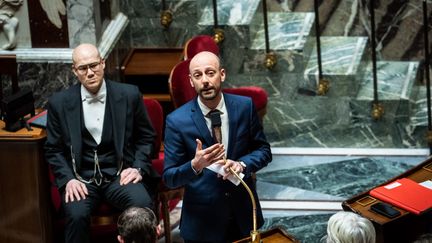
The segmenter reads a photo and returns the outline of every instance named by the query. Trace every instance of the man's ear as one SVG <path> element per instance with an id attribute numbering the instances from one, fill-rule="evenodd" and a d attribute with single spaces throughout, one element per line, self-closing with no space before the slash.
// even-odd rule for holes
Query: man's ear
<path id="1" fill-rule="evenodd" d="M 101 59 L 102 70 L 103 69 L 105 69 L 105 59 Z"/>
<path id="2" fill-rule="evenodd" d="M 118 235 L 117 238 L 120 243 L 124 243 L 124 241 L 122 237 L 123 236 Z"/>
<path id="3" fill-rule="evenodd" d="M 193 80 L 192 82 L 192 77 L 189 73 L 189 77 L 188 75 L 191 87 L 195 88 L 194 85 Z"/>
<path id="4" fill-rule="evenodd" d="M 161 235 L 161 226 L 159 223 L 156 227 L 156 231 L 158 237 L 159 236 Z"/>
<path id="5" fill-rule="evenodd" d="M 76 72 L 75 65 L 74 67 L 73 63 L 71 67 L 73 72 L 75 76 L 79 76 L 78 75 Z"/>
<path id="6" fill-rule="evenodd" d="M 221 82 L 224 82 L 225 78 L 225 69 L 221 68 L 223 69 L 220 70 Z"/>

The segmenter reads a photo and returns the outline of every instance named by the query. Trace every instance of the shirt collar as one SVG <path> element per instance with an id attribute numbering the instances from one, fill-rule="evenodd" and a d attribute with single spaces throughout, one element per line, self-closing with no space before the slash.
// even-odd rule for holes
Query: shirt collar
<path id="1" fill-rule="evenodd" d="M 102 84 L 98 92 L 95 94 L 90 93 L 82 84 L 81 87 L 81 94 L 82 102 L 86 101 L 88 99 L 98 97 L 99 100 L 103 103 L 105 103 L 106 99 L 106 84 L 104 79 L 102 82 Z"/>
<path id="2" fill-rule="evenodd" d="M 200 99 L 198 96 L 197 101 L 198 99 L 198 104 L 204 116 L 205 116 L 213 109 L 208 108 Z M 218 104 L 215 109 L 219 110 L 222 113 L 220 114 L 224 114 L 224 112 L 226 111 L 225 107 L 224 96 L 222 93 L 220 102 Z"/>

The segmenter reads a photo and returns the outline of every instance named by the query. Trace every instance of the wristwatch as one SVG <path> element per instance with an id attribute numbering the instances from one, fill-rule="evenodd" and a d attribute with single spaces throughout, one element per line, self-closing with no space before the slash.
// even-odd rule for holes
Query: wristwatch
<path id="1" fill-rule="evenodd" d="M 243 161 L 237 161 L 243 168 L 243 170 L 245 170 L 247 166 Z"/>

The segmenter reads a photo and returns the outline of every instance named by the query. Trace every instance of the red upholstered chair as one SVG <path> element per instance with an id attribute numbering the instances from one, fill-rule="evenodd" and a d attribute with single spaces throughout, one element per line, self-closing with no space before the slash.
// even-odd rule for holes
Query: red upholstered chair
<path id="1" fill-rule="evenodd" d="M 92 242 L 117 242 L 116 238 L 117 232 L 117 219 L 121 212 L 112 207 L 108 204 L 102 203 L 92 215 L 91 224 L 91 232 Z M 156 138 L 154 142 L 154 152 L 152 161 L 152 165 L 158 173 L 162 174 L 163 170 L 163 152 L 160 151 L 162 141 L 163 121 L 163 108 L 157 100 L 144 98 L 143 101 L 149 115 L 149 117 L 156 132 Z M 169 211 L 173 209 L 183 196 L 183 189 L 168 189 L 161 180 L 157 189 L 158 194 L 156 200 L 157 210 L 161 211 L 161 216 L 164 222 L 165 242 L 171 242 L 171 235 L 169 215 Z M 55 178 L 51 170 L 49 170 L 49 178 L 51 186 L 51 200 L 56 214 L 55 227 L 55 242 L 63 242 L 63 235 L 58 233 L 64 232 L 64 219 L 60 213 L 61 201 L 61 196 L 54 182 Z"/>
<path id="2" fill-rule="evenodd" d="M 193 58 L 196 54 L 202 51 L 207 51 L 217 54 L 215 55 L 219 55 L 220 51 L 219 52 L 219 47 L 215 41 L 214 40 L 212 36 L 206 35 L 198 35 L 188 40 L 185 45 L 184 50 L 184 58 L 185 60 Z"/>
<path id="3" fill-rule="evenodd" d="M 185 60 L 177 64 L 171 71 L 169 79 L 169 84 L 170 94 L 173 101 L 174 107 L 179 107 L 196 96 L 196 92 L 190 84 L 189 77 L 189 61 L 198 53 L 204 51 L 209 51 L 219 56 L 219 48 L 218 46 L 211 36 L 205 35 L 199 35 L 186 42 L 184 50 L 184 54 Z M 261 120 L 262 120 L 266 112 L 266 108 L 268 100 L 268 94 L 263 88 L 255 86 L 242 86 L 244 87 L 228 88 L 223 88 L 223 92 L 251 97 Z"/>
<path id="4" fill-rule="evenodd" d="M 162 175 L 163 171 L 164 155 L 160 148 L 161 148 L 164 117 L 163 116 L 163 110 L 161 104 L 157 100 L 153 99 L 144 98 L 144 103 L 147 109 L 150 118 L 157 135 L 154 146 L 156 152 L 154 157 L 152 161 L 153 166 L 158 173 Z M 169 189 L 161 180 L 158 186 L 158 193 L 157 202 L 161 215 L 164 224 L 165 242 L 170 243 L 171 241 L 171 237 L 170 220 L 169 213 L 177 204 L 183 196 L 183 188 Z"/>

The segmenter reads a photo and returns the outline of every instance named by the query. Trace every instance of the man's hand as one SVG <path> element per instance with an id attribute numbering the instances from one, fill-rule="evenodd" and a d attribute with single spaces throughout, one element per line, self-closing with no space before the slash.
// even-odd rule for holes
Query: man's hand
<path id="1" fill-rule="evenodd" d="M 217 163 L 221 163 L 224 164 L 223 168 L 227 173 L 223 178 L 225 181 L 229 175 L 232 174 L 229 168 L 230 168 L 235 172 L 238 174 L 242 172 L 244 168 L 243 167 L 239 162 L 228 159 L 224 161 L 220 161 Z"/>
<path id="2" fill-rule="evenodd" d="M 120 175 L 120 185 L 125 185 L 131 182 L 133 183 L 137 183 L 141 181 L 142 179 L 142 177 L 138 169 L 134 168 L 128 168 L 124 170 L 123 170 Z"/>
<path id="3" fill-rule="evenodd" d="M 202 149 L 202 142 L 198 139 L 196 139 L 197 144 L 195 156 L 192 160 L 192 166 L 195 170 L 195 171 L 199 172 L 204 168 L 222 159 L 225 153 L 225 150 L 223 144 L 218 143 L 211 146 L 205 149 Z"/>
<path id="4" fill-rule="evenodd" d="M 88 191 L 85 184 L 82 182 L 76 179 L 72 179 L 66 184 L 65 193 L 65 203 L 72 202 L 76 199 L 78 201 L 82 200 L 80 199 L 85 199 L 88 194 Z"/>

